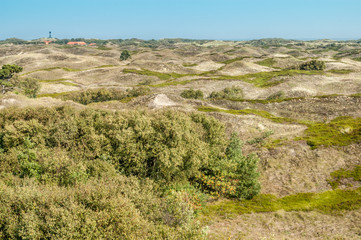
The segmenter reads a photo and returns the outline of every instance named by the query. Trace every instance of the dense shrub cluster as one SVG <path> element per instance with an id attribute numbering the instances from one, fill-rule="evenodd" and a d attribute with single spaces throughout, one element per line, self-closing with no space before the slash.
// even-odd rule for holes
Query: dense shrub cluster
<path id="1" fill-rule="evenodd" d="M 299 71 L 300 70 L 315 71 L 321 71 L 325 70 L 326 66 L 325 62 L 317 60 L 312 60 L 308 62 L 306 62 L 298 66 Z"/>
<path id="2" fill-rule="evenodd" d="M 212 92 L 209 97 L 209 98 L 218 99 L 234 99 L 232 100 L 242 99 L 243 97 L 243 92 L 242 88 L 235 86 L 231 86 L 233 87 L 228 87 L 218 92 Z"/>
<path id="3" fill-rule="evenodd" d="M 272 94 L 265 99 L 267 100 L 280 100 L 285 98 L 285 93 L 283 91 L 279 91 L 277 92 Z"/>
<path id="4" fill-rule="evenodd" d="M 204 95 L 202 91 L 200 90 L 188 89 L 190 90 L 185 90 L 181 93 L 181 97 L 189 99 L 203 99 Z"/>
<path id="5" fill-rule="evenodd" d="M 194 220 L 193 212 L 201 206 L 201 190 L 215 195 L 248 199 L 258 193 L 259 189 L 256 156 L 242 156 L 240 139 L 234 134 L 229 144 L 225 137 L 223 125 L 213 118 L 202 114 L 167 111 L 133 111 L 113 112 L 87 109 L 80 110 L 65 106 L 54 108 L 43 108 L 7 109 L 0 112 L 0 238 L 13 239 L 33 238 L 80 239 L 86 238 L 103 239 L 151 239 L 201 239 L 205 236 L 203 231 Z M 209 179 L 217 179 L 222 186 L 229 186 L 230 191 L 226 192 L 223 188 L 203 181 L 202 177 Z"/>
<path id="6" fill-rule="evenodd" d="M 142 87 L 138 87 L 130 89 L 126 91 L 115 89 L 107 89 L 103 88 L 99 89 L 89 89 L 85 91 L 78 92 L 74 92 L 63 96 L 64 100 L 72 100 L 76 102 L 78 102 L 85 105 L 92 103 L 98 102 L 102 102 L 114 100 L 123 100 L 148 94 L 150 91 L 150 89 L 146 87 L 140 86 Z"/>

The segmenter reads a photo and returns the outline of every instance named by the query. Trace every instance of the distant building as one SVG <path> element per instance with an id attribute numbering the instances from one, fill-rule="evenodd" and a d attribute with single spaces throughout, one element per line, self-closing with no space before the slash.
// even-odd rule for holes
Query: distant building
<path id="1" fill-rule="evenodd" d="M 44 43 L 47 45 L 49 45 L 52 41 L 45 40 Z"/>
<path id="2" fill-rule="evenodd" d="M 67 45 L 83 45 L 83 46 L 88 44 L 84 43 L 86 42 L 68 42 Z"/>
<path id="3" fill-rule="evenodd" d="M 90 43 L 89 46 L 95 46 L 97 44 L 95 43 Z"/>

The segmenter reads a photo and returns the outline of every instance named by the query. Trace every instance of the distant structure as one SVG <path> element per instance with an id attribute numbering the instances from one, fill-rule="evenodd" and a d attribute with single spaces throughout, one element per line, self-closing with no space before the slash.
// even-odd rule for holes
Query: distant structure
<path id="1" fill-rule="evenodd" d="M 52 38 L 51 33 L 51 31 L 49 31 L 49 38 Z"/>
<path id="2" fill-rule="evenodd" d="M 44 43 L 47 45 L 49 45 L 52 41 L 45 40 Z"/>
<path id="3" fill-rule="evenodd" d="M 68 42 L 67 45 L 81 45 L 83 46 L 88 45 L 84 42 Z"/>
<path id="4" fill-rule="evenodd" d="M 89 46 L 95 46 L 97 44 L 95 43 L 90 43 Z"/>

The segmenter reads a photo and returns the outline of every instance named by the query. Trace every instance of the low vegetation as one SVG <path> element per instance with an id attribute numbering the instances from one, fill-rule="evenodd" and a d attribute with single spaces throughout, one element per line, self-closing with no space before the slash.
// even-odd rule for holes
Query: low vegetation
<path id="1" fill-rule="evenodd" d="M 262 212 L 274 212 L 279 210 L 292 211 L 311 211 L 313 210 L 318 211 L 324 214 L 330 214 L 341 213 L 347 210 L 361 209 L 361 188 L 353 190 L 336 190 L 319 193 L 301 193 L 280 198 L 269 194 L 262 194 L 250 200 L 244 200 L 240 201 L 232 200 L 222 200 L 213 204 L 206 206 L 199 217 L 204 223 L 218 217 L 227 218 L 233 218 L 241 214 L 246 214 Z"/>
<path id="2" fill-rule="evenodd" d="M 235 86 L 231 86 L 233 87 L 228 87 L 218 92 L 213 91 L 210 95 L 209 98 L 214 99 L 221 99 L 238 100 L 243 99 L 243 89 L 239 87 Z"/>
<path id="3" fill-rule="evenodd" d="M 296 67 L 296 69 L 308 71 L 321 71 L 325 70 L 326 66 L 325 62 L 317 60 L 311 60 L 311 61 L 303 63 Z"/>
<path id="4" fill-rule="evenodd" d="M 130 54 L 127 50 L 123 50 L 120 56 L 120 60 L 123 61 L 128 59 L 132 57 L 131 56 Z"/>
<path id="5" fill-rule="evenodd" d="M 262 66 L 270 67 L 272 68 L 274 64 L 278 63 L 272 58 L 268 58 L 266 59 L 265 59 L 261 61 L 255 62 L 258 64 Z"/>
<path id="6" fill-rule="evenodd" d="M 190 90 L 185 90 L 181 93 L 181 97 L 189 99 L 203 99 L 204 95 L 202 91 L 200 90 L 188 89 Z"/>
<path id="7" fill-rule="evenodd" d="M 229 110 L 212 107 L 200 106 L 202 107 L 198 107 L 198 111 L 205 112 L 222 112 L 231 114 L 242 115 L 248 115 L 250 114 L 262 117 L 270 120 L 277 123 L 298 123 L 298 121 L 293 119 L 280 117 L 275 116 L 271 114 L 266 111 L 255 109 L 251 109 L 233 110 Z"/>
<path id="8" fill-rule="evenodd" d="M 352 169 L 342 169 L 335 171 L 330 174 L 331 178 L 328 181 L 328 183 L 333 187 L 331 188 L 335 189 L 341 184 L 342 180 L 347 179 L 351 179 L 354 181 L 361 181 L 361 165 L 357 165 Z"/>
<path id="9" fill-rule="evenodd" d="M 252 154 L 246 156 L 242 155 L 242 145 L 237 135 L 233 134 L 230 140 L 225 137 L 224 126 L 213 118 L 202 114 L 167 111 L 133 111 L 113 112 L 87 109 L 81 110 L 65 106 L 53 108 L 39 108 L 7 109 L 0 111 L 0 237 L 5 238 L 111 238 L 133 239 L 141 236 L 153 239 L 203 239 L 206 234 L 194 218 L 194 213 L 201 202 L 199 197 L 205 194 L 242 199 L 252 199 L 260 190 L 257 167 L 258 157 Z"/>
<path id="10" fill-rule="evenodd" d="M 309 123 L 306 131 L 304 136 L 298 139 L 302 140 L 306 140 L 308 144 L 312 148 L 316 148 L 322 146 L 346 146 L 352 143 L 361 142 L 361 118 L 343 117 L 339 117 L 334 119 L 328 123 L 319 122 L 315 123 Z"/>

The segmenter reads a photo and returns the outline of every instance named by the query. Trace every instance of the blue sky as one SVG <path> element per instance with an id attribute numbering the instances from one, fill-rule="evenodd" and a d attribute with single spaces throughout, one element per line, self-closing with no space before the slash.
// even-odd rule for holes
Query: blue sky
<path id="1" fill-rule="evenodd" d="M 25 39 L 34 39 L 47 36 L 49 31 L 53 31 L 53 37 L 62 38 L 74 38 L 78 37 L 107 39 L 114 38 L 134 38 L 149 39 L 172 38 L 213 39 L 236 40 L 278 37 L 290 39 L 361 39 L 361 0 L 86 0 L 47 0 L 0 0 L 1 13 L 0 18 L 0 39 L 15 37 Z"/>

